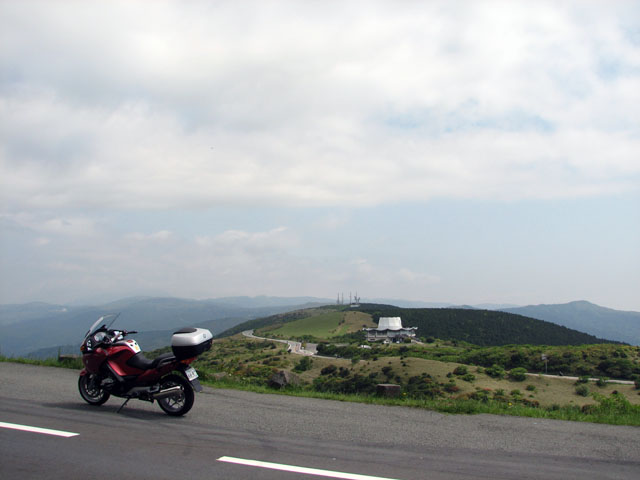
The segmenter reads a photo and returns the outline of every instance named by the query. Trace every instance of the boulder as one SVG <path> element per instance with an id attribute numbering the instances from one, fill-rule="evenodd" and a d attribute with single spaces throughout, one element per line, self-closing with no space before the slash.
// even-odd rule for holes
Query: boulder
<path id="1" fill-rule="evenodd" d="M 293 373 L 288 371 L 281 370 L 273 374 L 269 381 L 269 386 L 273 388 L 277 388 L 281 389 L 289 385 L 299 385 L 302 383 L 299 377 Z"/>

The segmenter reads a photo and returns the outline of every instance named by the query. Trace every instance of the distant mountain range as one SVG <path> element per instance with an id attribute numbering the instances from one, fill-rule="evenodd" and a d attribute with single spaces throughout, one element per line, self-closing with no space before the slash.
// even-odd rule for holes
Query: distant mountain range
<path id="1" fill-rule="evenodd" d="M 210 329 L 215 334 L 243 321 L 320 304 L 309 297 L 288 298 L 266 297 L 232 297 L 208 300 L 194 300 L 174 298 L 133 297 L 95 306 L 81 306 L 53 305 L 39 302 L 20 305 L 0 305 L 0 353 L 11 356 L 32 354 L 41 357 L 49 356 L 60 348 L 65 352 L 70 349 L 77 349 L 86 331 L 95 320 L 105 313 L 121 313 L 116 325 L 124 329 L 140 331 L 135 337 L 146 351 L 169 345 L 172 332 L 184 326 L 198 326 Z"/>
<path id="2" fill-rule="evenodd" d="M 76 351 L 87 328 L 102 314 L 120 312 L 121 316 L 117 321 L 120 327 L 141 332 L 135 336 L 146 351 L 168 345 L 173 331 L 184 326 L 193 325 L 209 328 L 214 335 L 246 321 L 308 307 L 335 304 L 335 300 L 313 297 L 245 297 L 239 296 L 204 300 L 194 300 L 165 297 L 134 297 L 92 306 L 56 305 L 39 302 L 16 305 L 0 305 L 0 353 L 7 355 L 27 355 L 48 356 L 55 355 L 60 347 L 65 351 Z M 553 323 L 603 338 L 640 345 L 640 313 L 619 311 L 582 301 L 558 305 L 542 305 L 521 307 L 487 304 L 463 307 L 486 310 L 499 310 Z M 409 301 L 396 299 L 375 299 L 375 302 L 407 308 L 435 308 L 454 307 L 447 303 Z"/>
<path id="3" fill-rule="evenodd" d="M 601 338 L 605 338 L 620 341 L 634 345 L 640 345 L 640 312 L 614 310 L 596 305 L 587 301 L 575 301 L 565 304 L 535 305 L 513 308 L 501 308 L 500 310 L 550 322 L 570 328 L 579 330 Z"/>

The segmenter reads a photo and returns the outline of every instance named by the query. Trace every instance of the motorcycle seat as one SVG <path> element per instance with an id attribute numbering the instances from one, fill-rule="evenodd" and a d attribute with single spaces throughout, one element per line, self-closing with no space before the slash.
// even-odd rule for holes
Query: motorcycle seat
<path id="1" fill-rule="evenodd" d="M 175 359 L 175 357 L 172 353 L 168 353 L 162 354 L 152 360 L 145 357 L 142 352 L 141 352 L 131 357 L 127 362 L 127 364 L 132 367 L 142 370 L 148 370 L 156 368 L 162 363 L 169 363 Z"/>

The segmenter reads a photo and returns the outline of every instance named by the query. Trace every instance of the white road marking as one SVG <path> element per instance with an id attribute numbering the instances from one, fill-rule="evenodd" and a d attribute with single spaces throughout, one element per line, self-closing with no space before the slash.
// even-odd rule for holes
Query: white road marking
<path id="1" fill-rule="evenodd" d="M 218 459 L 218 461 L 243 465 L 269 469 L 299 473 L 350 480 L 396 480 L 384 477 L 377 477 L 365 475 L 339 472 L 326 470 L 295 466 L 266 462 L 223 456 Z"/>
<path id="2" fill-rule="evenodd" d="M 0 423 L 0 428 L 12 429 L 17 430 L 50 435 L 65 437 L 70 437 L 77 436 L 80 434 L 69 432 L 63 431 L 23 425 L 1 422 Z"/>

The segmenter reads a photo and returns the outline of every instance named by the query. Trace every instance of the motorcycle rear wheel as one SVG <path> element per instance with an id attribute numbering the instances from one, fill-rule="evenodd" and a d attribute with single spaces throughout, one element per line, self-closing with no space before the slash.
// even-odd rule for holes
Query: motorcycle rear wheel
<path id="1" fill-rule="evenodd" d="M 160 384 L 161 390 L 176 386 L 181 387 L 181 391 L 173 396 L 162 398 L 157 400 L 159 405 L 164 412 L 172 416 L 181 416 L 187 413 L 192 408 L 194 401 L 194 392 L 188 380 L 179 375 L 172 374 L 163 378 Z"/>
<path id="2" fill-rule="evenodd" d="M 101 405 L 109 399 L 110 395 L 105 389 L 100 386 L 101 378 L 98 374 L 87 373 L 87 374 L 80 376 L 78 383 L 79 392 L 84 400 L 91 405 Z"/>

